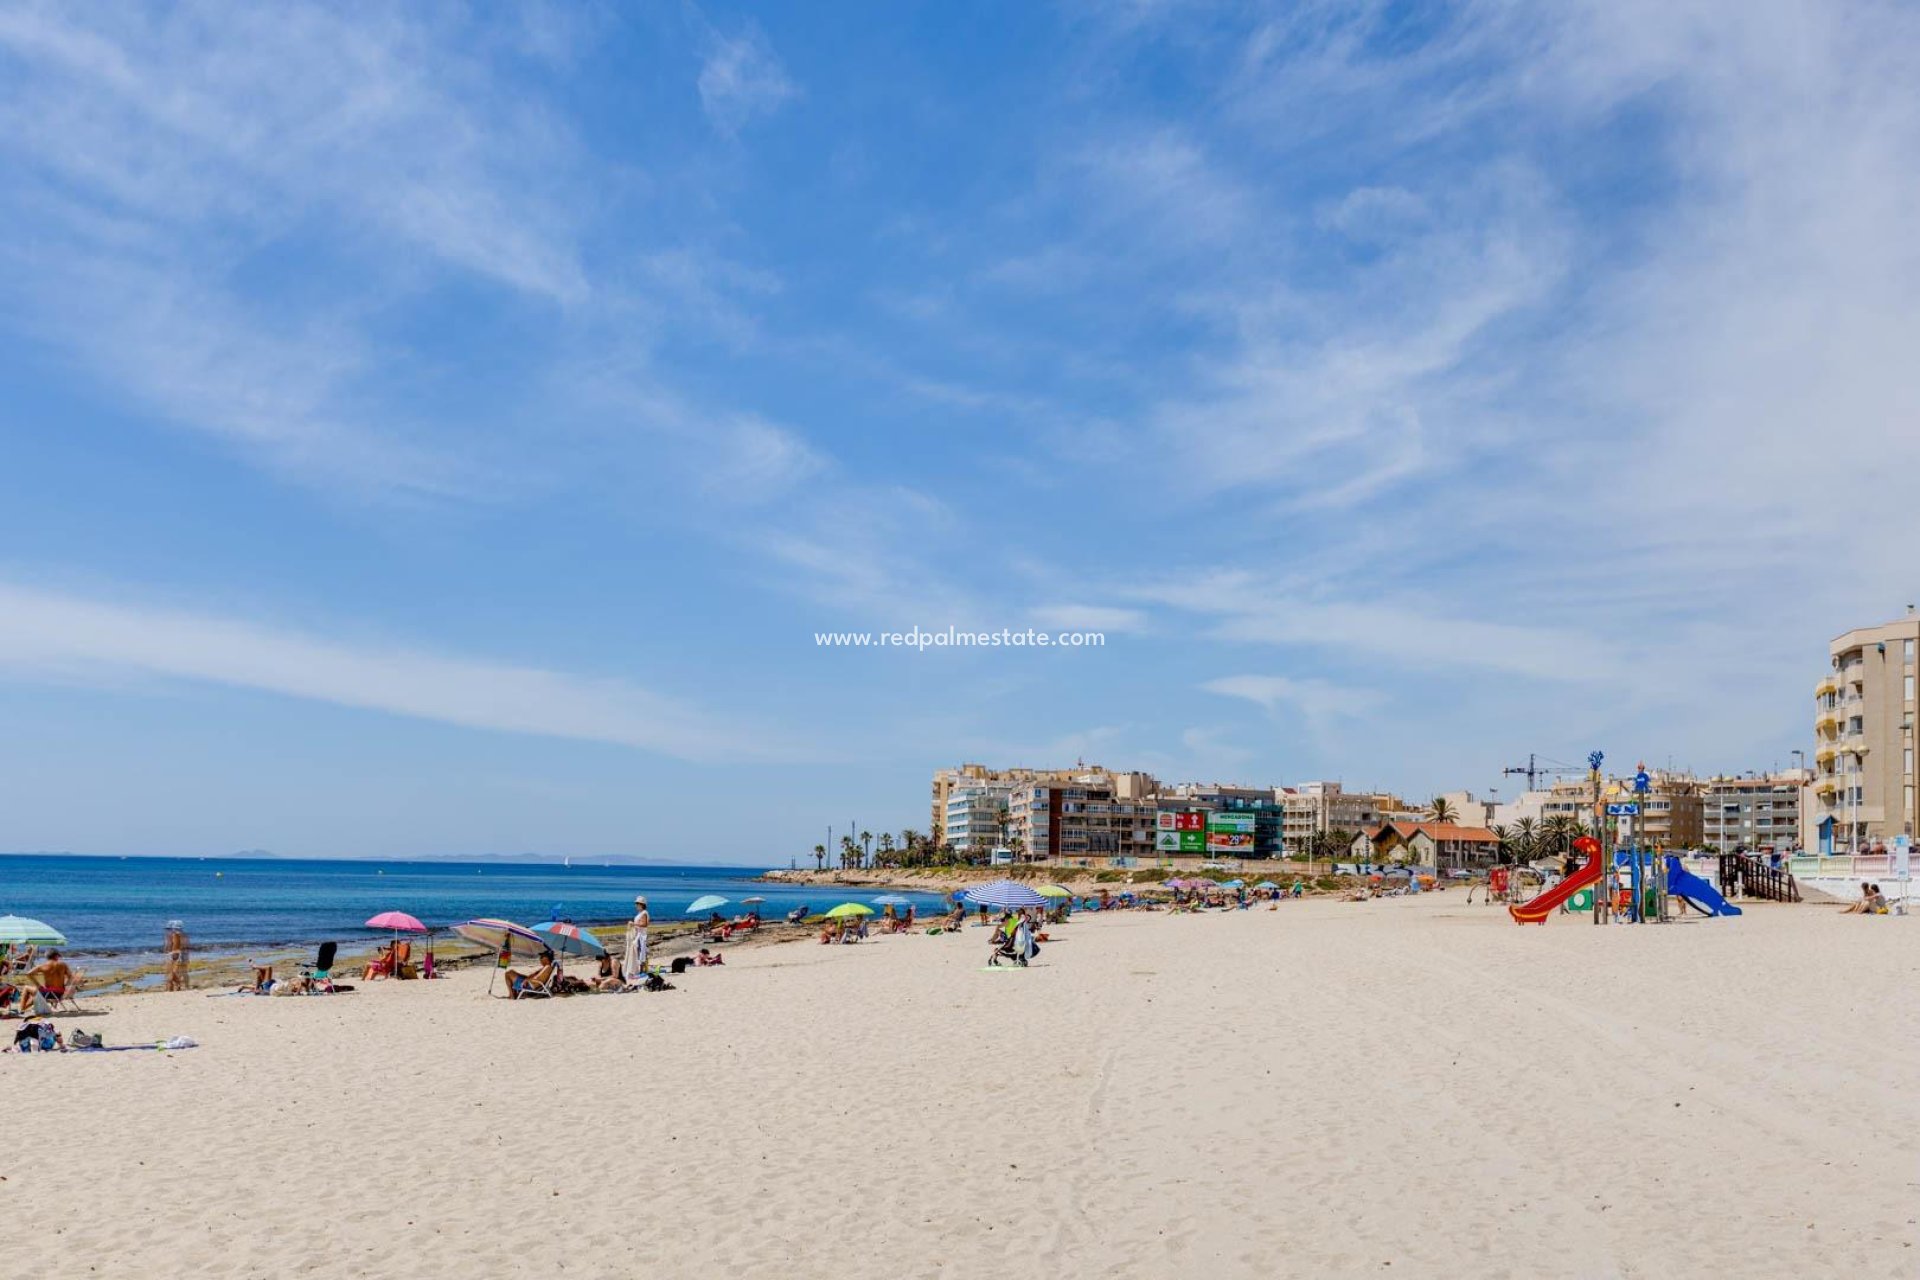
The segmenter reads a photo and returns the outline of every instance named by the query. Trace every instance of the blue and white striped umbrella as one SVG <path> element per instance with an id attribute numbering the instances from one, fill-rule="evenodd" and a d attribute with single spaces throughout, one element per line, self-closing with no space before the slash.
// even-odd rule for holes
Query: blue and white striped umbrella
<path id="1" fill-rule="evenodd" d="M 1023 884 L 1009 880 L 1001 880 L 971 887 L 965 890 L 965 896 L 972 904 L 998 909 L 1018 909 L 1030 907 L 1043 907 L 1047 905 L 1047 899 L 1033 889 Z"/>

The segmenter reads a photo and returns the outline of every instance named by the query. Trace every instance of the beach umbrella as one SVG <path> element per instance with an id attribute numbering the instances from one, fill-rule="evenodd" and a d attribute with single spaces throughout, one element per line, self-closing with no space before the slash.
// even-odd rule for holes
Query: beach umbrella
<path id="1" fill-rule="evenodd" d="M 713 911 L 728 902 L 727 898 L 717 895 L 706 895 L 697 899 L 688 906 L 686 913 L 690 915 Z"/>
<path id="2" fill-rule="evenodd" d="M 1238 878 L 1219 883 L 1219 888 L 1224 889 L 1237 889 L 1244 886 L 1244 882 Z"/>
<path id="3" fill-rule="evenodd" d="M 1265 891 L 1278 889 L 1279 885 L 1269 880 L 1263 880 L 1254 886 L 1255 889 Z"/>
<path id="4" fill-rule="evenodd" d="M 965 892 L 966 898 L 976 905 L 997 909 L 1014 909 L 1043 906 L 1048 902 L 1042 894 L 1023 884 L 1008 879 L 969 887 Z"/>
<path id="5" fill-rule="evenodd" d="M 507 961 L 537 959 L 543 951 L 551 950 L 547 939 L 522 925 L 494 918 L 479 918 L 450 926 L 455 934 L 488 948 Z M 489 993 L 494 979 L 490 974 Z M 505 964 L 496 963 L 496 971 Z"/>
<path id="6" fill-rule="evenodd" d="M 547 941 L 547 945 L 558 955 L 573 955 L 598 957 L 606 954 L 606 949 L 594 935 L 569 921 L 548 921 L 533 927 L 533 931 Z"/>
<path id="7" fill-rule="evenodd" d="M 379 914 L 367 920 L 364 927 L 388 930 L 394 932 L 423 933 L 428 932 L 427 926 L 414 917 L 406 913 L 397 911 L 387 911 Z"/>
<path id="8" fill-rule="evenodd" d="M 388 930 L 392 935 L 391 944 L 395 949 L 391 954 L 394 961 L 390 967 L 397 970 L 399 933 L 429 933 L 428 927 L 411 915 L 400 911 L 387 911 L 374 916 L 366 921 L 364 927 Z"/>
<path id="9" fill-rule="evenodd" d="M 1071 891 L 1057 884 L 1044 884 L 1037 887 L 1035 891 L 1044 897 L 1051 899 L 1068 898 L 1072 896 Z"/>
<path id="10" fill-rule="evenodd" d="M 875 905 L 886 906 L 898 906 L 911 905 L 911 899 L 897 894 L 888 894 L 875 897 L 871 900 Z"/>
<path id="11" fill-rule="evenodd" d="M 740 902 L 744 905 L 756 905 L 766 902 L 766 897 L 756 895 L 743 898 Z"/>
<path id="12" fill-rule="evenodd" d="M 862 904 L 849 902 L 841 904 L 823 914 L 825 919 L 845 919 L 873 914 L 872 909 Z"/>
<path id="13" fill-rule="evenodd" d="M 16 915 L 0 916 L 0 943 L 17 946 L 32 945 L 60 946 L 67 942 L 66 937 L 57 930 L 41 921 Z"/>

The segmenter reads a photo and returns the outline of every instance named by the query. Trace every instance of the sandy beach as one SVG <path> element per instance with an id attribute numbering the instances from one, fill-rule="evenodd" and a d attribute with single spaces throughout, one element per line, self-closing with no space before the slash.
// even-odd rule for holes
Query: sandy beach
<path id="1" fill-rule="evenodd" d="M 1904 1084 L 1920 1038 L 1913 1004 L 1884 998 L 1917 976 L 1910 922 L 1763 905 L 1740 919 L 1608 930 L 1565 919 L 1527 930 L 1453 892 L 1412 900 L 1288 902 L 1279 911 L 1077 917 L 1028 971 L 987 971 L 981 931 L 826 948 L 809 942 L 738 950 L 724 968 L 686 973 L 672 992 L 515 1003 L 485 997 L 486 969 L 326 998 L 208 998 L 203 992 L 99 997 L 96 1016 L 60 1019 L 121 1044 L 183 1034 L 201 1043 L 189 1051 L 0 1058 L 0 1096 L 29 1122 L 0 1157 L 8 1235 L 49 1275 L 338 1276 L 1136 1276 L 1407 1275 L 1537 1276 L 1912 1275 L 1920 1265 L 1920 1098 Z"/>

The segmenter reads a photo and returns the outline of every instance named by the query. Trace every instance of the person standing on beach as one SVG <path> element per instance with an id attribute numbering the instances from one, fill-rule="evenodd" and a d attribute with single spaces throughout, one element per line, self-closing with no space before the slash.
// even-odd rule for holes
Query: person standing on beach
<path id="1" fill-rule="evenodd" d="M 166 958 L 165 962 L 164 989 L 168 991 L 183 991 L 188 989 L 188 939 L 178 920 L 169 923 L 166 933 L 165 946 Z"/>
<path id="2" fill-rule="evenodd" d="M 625 978 L 630 984 L 644 980 L 646 971 L 650 917 L 647 900 L 644 896 L 635 896 L 635 914 L 628 928 L 623 968 Z"/>

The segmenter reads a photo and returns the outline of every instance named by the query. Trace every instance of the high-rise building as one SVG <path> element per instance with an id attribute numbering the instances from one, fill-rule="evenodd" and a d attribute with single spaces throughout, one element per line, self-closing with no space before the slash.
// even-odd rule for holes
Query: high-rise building
<path id="1" fill-rule="evenodd" d="M 1914 731 L 1916 704 L 1916 648 L 1920 643 L 1920 620 L 1910 607 L 1908 617 L 1885 625 L 1846 632 L 1830 644 L 1831 672 L 1816 685 L 1816 737 L 1813 826 L 1820 853 L 1864 852 L 1898 835 L 1915 835 L 1916 769 Z"/>
<path id="2" fill-rule="evenodd" d="M 1703 844 L 1725 854 L 1738 851 L 1774 851 L 1785 853 L 1800 847 L 1802 798 L 1811 776 L 1804 770 L 1790 770 L 1776 773 L 1713 777 L 1704 782 Z"/>

